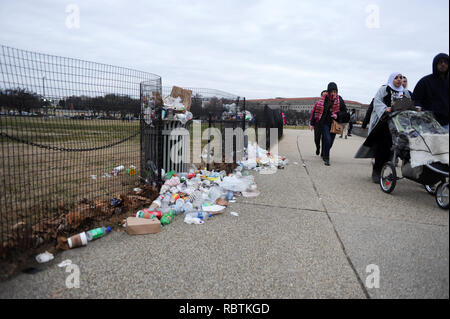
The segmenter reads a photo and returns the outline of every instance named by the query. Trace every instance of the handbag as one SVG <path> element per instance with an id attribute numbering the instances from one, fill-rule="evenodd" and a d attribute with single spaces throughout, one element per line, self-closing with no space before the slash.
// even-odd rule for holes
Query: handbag
<path id="1" fill-rule="evenodd" d="M 337 122 L 337 121 L 333 119 L 332 122 L 330 130 L 330 133 L 335 134 L 339 134 L 339 135 L 343 133 L 343 126 Z"/>

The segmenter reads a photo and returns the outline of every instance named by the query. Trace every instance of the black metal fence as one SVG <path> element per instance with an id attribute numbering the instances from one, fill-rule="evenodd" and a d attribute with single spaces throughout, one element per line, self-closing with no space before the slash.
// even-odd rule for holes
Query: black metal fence
<path id="1" fill-rule="evenodd" d="M 9 249 L 35 247 L 43 242 L 55 240 L 58 235 L 70 235 L 94 214 L 108 213 L 104 217 L 110 217 L 121 194 L 126 193 L 144 181 L 158 187 L 163 181 L 163 171 L 186 171 L 192 162 L 199 168 L 231 170 L 242 157 L 249 140 L 247 135 L 242 141 L 236 132 L 253 128 L 253 141 L 266 140 L 266 148 L 270 147 L 269 128 L 278 126 L 279 121 L 274 112 L 267 108 L 250 115 L 246 112 L 245 98 L 219 90 L 200 88 L 182 88 L 190 91 L 190 110 L 193 119 L 175 120 L 164 116 L 164 99 L 171 94 L 172 88 L 162 86 L 160 77 L 154 74 L 97 63 L 31 52 L 0 46 L 0 230 L 0 258 Z M 220 133 L 219 148 L 211 149 L 211 130 Z M 231 133 L 231 146 L 225 142 Z"/>
<path id="2" fill-rule="evenodd" d="M 43 54 L 0 46 L 0 153 L 0 250 L 22 245 L 26 247 L 39 244 L 44 220 L 54 220 L 71 210 L 77 212 L 77 203 L 102 198 L 108 199 L 133 187 L 139 180 L 141 163 L 140 134 L 140 83 L 144 81 L 160 88 L 162 79 L 154 74 L 103 64 Z M 58 230 L 69 226 L 66 219 L 61 218 Z M 18 228 L 23 232 L 18 239 L 17 232 Z M 56 238 L 54 232 L 50 237 Z"/>

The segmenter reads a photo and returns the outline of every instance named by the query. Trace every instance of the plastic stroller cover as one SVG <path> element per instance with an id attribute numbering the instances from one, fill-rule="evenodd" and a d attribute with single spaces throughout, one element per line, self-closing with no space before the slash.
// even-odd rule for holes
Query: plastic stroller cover
<path id="1" fill-rule="evenodd" d="M 449 134 L 433 117 L 431 113 L 427 112 L 420 112 L 408 110 L 396 113 L 394 113 L 389 122 L 389 126 L 393 139 L 394 145 L 400 153 L 408 151 L 411 161 L 412 168 L 437 162 L 449 165 Z"/>

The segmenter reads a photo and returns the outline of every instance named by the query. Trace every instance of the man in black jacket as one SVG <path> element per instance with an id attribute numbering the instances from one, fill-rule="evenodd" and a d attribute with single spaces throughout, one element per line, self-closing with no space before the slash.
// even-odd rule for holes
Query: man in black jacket
<path id="1" fill-rule="evenodd" d="M 416 106 L 420 106 L 424 110 L 432 111 L 434 116 L 439 123 L 449 131 L 449 70 L 448 66 L 449 62 L 449 56 L 444 53 L 439 53 L 433 60 L 433 73 L 422 78 L 417 84 L 413 93 Z"/>

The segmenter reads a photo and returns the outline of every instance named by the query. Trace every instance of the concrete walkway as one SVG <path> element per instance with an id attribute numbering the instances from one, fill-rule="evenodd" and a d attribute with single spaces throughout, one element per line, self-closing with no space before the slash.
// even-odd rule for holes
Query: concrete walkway
<path id="1" fill-rule="evenodd" d="M 331 154 L 331 166 L 326 167 L 315 153 L 312 132 L 285 129 L 285 135 L 280 144 L 279 153 L 288 157 L 290 162 L 286 168 L 272 175 L 254 174 L 261 196 L 254 198 L 240 198 L 221 215 L 216 216 L 202 225 L 186 225 L 180 217 L 156 235 L 129 236 L 125 233 L 115 232 L 82 248 L 62 252 L 52 261 L 42 266 L 43 270 L 33 275 L 21 274 L 0 285 L 0 298 L 449 298 L 449 212 L 438 208 L 433 197 L 427 194 L 422 186 L 407 180 L 400 180 L 392 195 L 385 194 L 370 179 L 371 167 L 370 160 L 352 159 L 363 138 L 354 136 L 346 140 L 337 138 Z M 56 264 L 70 258 L 80 271 L 80 288 L 67 289 L 66 280 L 70 274 Z M 374 268 L 366 269 L 369 264 L 379 270 L 379 288 L 367 287 L 366 283 L 373 283 Z M 230 211 L 238 211 L 239 217 L 231 216 Z"/>

